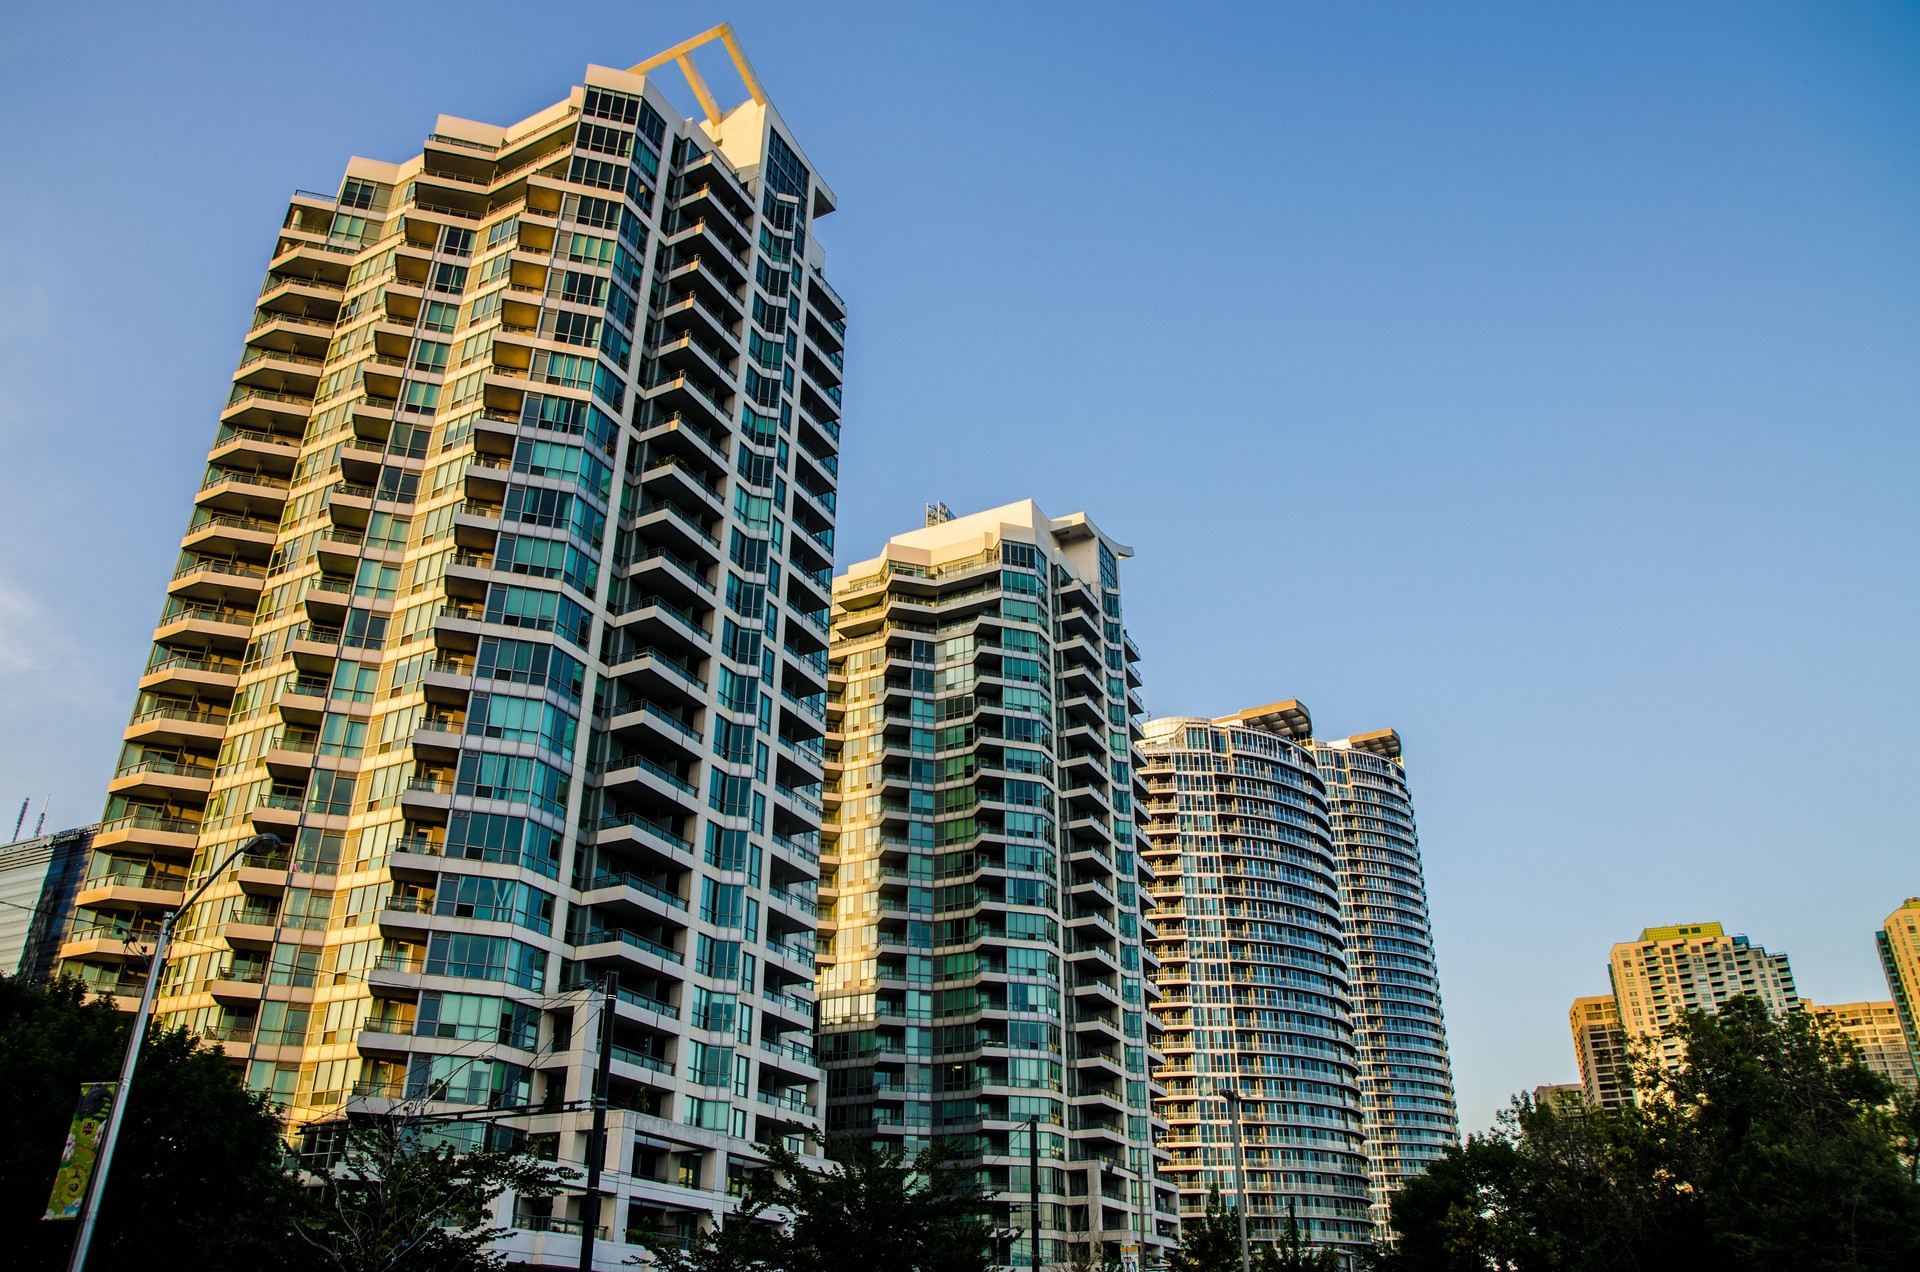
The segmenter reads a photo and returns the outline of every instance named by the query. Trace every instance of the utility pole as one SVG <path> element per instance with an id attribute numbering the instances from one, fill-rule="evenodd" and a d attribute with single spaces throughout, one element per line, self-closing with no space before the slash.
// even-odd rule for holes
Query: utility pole
<path id="1" fill-rule="evenodd" d="M 592 1126 L 589 1139 L 586 1184 L 581 1207 L 582 1227 L 578 1268 L 582 1272 L 591 1272 L 600 1210 L 600 1181 L 607 1145 L 606 1123 L 613 1041 L 612 1023 L 616 1008 L 618 973 L 608 970 L 603 979 L 603 996 L 599 1016 L 598 1062 L 594 1081 Z"/>
<path id="2" fill-rule="evenodd" d="M 1039 1122 L 1037 1115 L 1028 1120 L 1029 1136 L 1029 1153 L 1030 1241 L 1030 1257 L 1029 1261 L 1031 1272 L 1038 1272 L 1041 1266 L 1040 1245 L 1039 1158 Z"/>
<path id="3" fill-rule="evenodd" d="M 283 844 L 277 835 L 261 834 L 239 845 L 176 907 L 165 914 L 157 934 L 145 988 L 130 1031 L 119 1078 L 103 1136 L 97 1162 L 86 1197 L 67 1272 L 83 1272 L 129 1096 L 141 1046 L 165 963 L 167 949 L 177 917 L 186 912 L 237 857 L 265 844 L 271 847 L 266 850 L 276 854 Z"/>
<path id="4" fill-rule="evenodd" d="M 1238 1213 L 1241 1254 L 1241 1272 L 1250 1272 L 1250 1252 L 1247 1213 L 1249 1201 L 1247 1191 L 1241 1118 L 1241 1096 L 1236 1088 L 1232 1088 L 1223 1093 L 1229 1107 L 1238 1199 Z"/>

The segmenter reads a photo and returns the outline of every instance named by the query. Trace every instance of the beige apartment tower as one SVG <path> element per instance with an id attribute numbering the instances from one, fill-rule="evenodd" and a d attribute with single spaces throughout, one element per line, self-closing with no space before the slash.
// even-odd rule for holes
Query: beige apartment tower
<path id="1" fill-rule="evenodd" d="M 1888 917 L 1882 928 L 1876 933 L 1876 943 L 1885 977 L 1910 1054 L 1920 1063 L 1920 897 L 1908 899 Z"/>
<path id="2" fill-rule="evenodd" d="M 1626 1038 L 1613 995 L 1576 998 L 1568 1014 L 1585 1099 L 1595 1107 L 1612 1108 L 1632 1102 L 1632 1075 Z"/>
<path id="3" fill-rule="evenodd" d="M 1809 1010 L 1835 1028 L 1858 1049 L 1863 1065 L 1909 1093 L 1920 1088 L 1914 1057 L 1908 1045 L 1895 1004 L 1890 1001 L 1870 1001 L 1826 1006 L 1809 1006 Z"/>
<path id="4" fill-rule="evenodd" d="M 1669 1063 L 1679 1058 L 1680 1043 L 1664 1037 L 1691 1009 L 1713 1014 L 1734 996 L 1753 995 L 1777 1016 L 1801 1006 L 1788 958 L 1752 944 L 1746 936 L 1726 933 L 1720 923 L 1693 923 L 1644 929 L 1638 940 L 1614 945 L 1609 959 L 1612 994 L 1575 1000 L 1569 1021 L 1584 1087 L 1590 1100 L 1606 1108 L 1631 1099 L 1631 1055 L 1636 1043 L 1654 1047 Z"/>
<path id="5" fill-rule="evenodd" d="M 1038 1152 L 1039 1262 L 1061 1267 L 1077 1242 L 1157 1261 L 1172 1243 L 1177 1221 L 1172 1186 L 1162 1178 L 1154 1069 L 1160 1058 L 1149 922 L 1141 915 L 1150 872 L 1136 842 L 1135 809 L 1141 795 L 1137 653 L 1123 626 L 1120 568 L 1128 552 L 1081 514 L 1054 519 L 1029 501 L 951 520 L 936 506 L 926 527 L 896 536 L 835 580 L 820 925 L 820 1054 L 827 1076 L 828 1128 L 914 1149 L 938 1139 L 961 1143 L 997 1199 L 996 1227 L 1015 1235 L 1005 1256 L 1016 1267 L 1033 1260 L 1029 1154 Z"/>
<path id="6" fill-rule="evenodd" d="M 1745 935 L 1728 935 L 1719 923 L 1696 923 L 1645 929 L 1638 940 L 1614 945 L 1610 958 L 1610 974 L 1622 1031 L 1628 1039 L 1658 1038 L 1692 1009 L 1713 1013 L 1732 996 L 1755 995 L 1776 1016 L 1795 1008 L 1799 1003 L 1788 958 L 1751 944 Z"/>
<path id="7" fill-rule="evenodd" d="M 466 1115 L 465 1134 L 584 1162 L 603 990 L 617 976 L 604 1204 L 501 1202 L 513 1262 L 575 1267 L 585 1224 L 599 1237 L 596 1267 L 619 1267 L 634 1229 L 689 1231 L 722 1210 L 773 1142 L 817 1153 L 821 1075 L 812 1053 L 814 907 L 845 306 L 827 282 L 815 225 L 836 203 L 723 26 L 627 71 L 596 66 L 552 107 L 506 127 L 441 116 L 420 153 L 399 163 L 354 158 L 332 192 L 296 192 L 281 221 L 167 594 L 63 962 L 105 993 L 136 994 L 144 969 L 128 946 L 235 847 L 271 831 L 283 848 L 241 858 L 184 918 L 159 997 L 161 1019 L 221 1042 L 251 1085 L 283 1106 L 295 1131 L 393 1107 Z M 698 68 L 730 56 L 749 98 L 723 113 Z M 662 70 L 701 102 L 701 117 L 683 118 L 663 92 Z"/>

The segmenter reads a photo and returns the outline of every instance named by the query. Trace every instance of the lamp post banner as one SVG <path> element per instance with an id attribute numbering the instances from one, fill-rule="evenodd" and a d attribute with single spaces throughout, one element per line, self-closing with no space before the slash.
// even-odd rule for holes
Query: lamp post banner
<path id="1" fill-rule="evenodd" d="M 53 1185 L 45 1220 L 65 1220 L 79 1217 L 96 1163 L 98 1146 L 119 1086 L 118 1082 L 82 1083 L 81 1092 Z"/>

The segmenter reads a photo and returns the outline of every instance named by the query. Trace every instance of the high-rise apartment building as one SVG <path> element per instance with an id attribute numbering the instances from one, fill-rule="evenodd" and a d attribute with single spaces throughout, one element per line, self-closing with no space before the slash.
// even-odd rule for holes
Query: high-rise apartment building
<path id="1" fill-rule="evenodd" d="M 1026 502 L 949 520 L 943 507 L 835 580 L 820 922 L 820 1041 L 831 1128 L 917 1149 L 936 1137 L 965 1144 L 998 1199 L 998 1224 L 1021 1233 L 1009 1253 L 1018 1267 L 1030 1260 L 1029 1154 L 1038 1151 L 1041 1259 L 1064 1261 L 1071 1241 L 1165 1251 L 1176 1223 L 1171 1191 L 1156 1169 L 1154 1079 L 1159 1040 L 1141 894 L 1152 877 L 1136 850 L 1133 810 L 1139 795 L 1137 652 L 1122 627 L 1120 560 L 1129 554 L 1082 515 L 1053 519 Z"/>
<path id="2" fill-rule="evenodd" d="M 299 1127 L 396 1102 L 496 1107 L 496 1128 L 574 1163 L 585 1159 L 599 982 L 617 973 L 607 1190 L 603 1267 L 617 1266 L 630 1228 L 686 1229 L 716 1211 L 773 1140 L 815 1151 L 820 1077 L 812 1049 L 814 902 L 845 305 L 826 282 L 814 224 L 835 202 L 723 26 L 627 71 L 592 66 L 562 102 L 505 128 L 442 116 L 419 154 L 398 164 L 353 158 L 335 193 L 295 193 L 278 234 L 185 536 L 98 836 L 81 920 L 139 936 L 178 892 L 260 831 L 279 835 L 285 851 L 243 857 L 184 919 L 158 1004 L 162 1018 L 218 1040 Z M 576 1197 L 512 1217 L 514 1260 L 571 1262 L 584 1210 Z M 103 986 L 132 991 L 119 940 L 68 941 L 66 963 Z M 722 113 L 692 58 L 729 52 L 750 99 Z M 673 62 L 705 112 L 681 118 L 655 72 Z"/>
<path id="3" fill-rule="evenodd" d="M 1276 1240 L 1291 1216 L 1309 1240 L 1359 1246 L 1370 1240 L 1369 1179 L 1351 979 L 1343 930 L 1340 864 L 1307 710 L 1290 700 L 1223 718 L 1160 717 L 1144 726 L 1144 851 L 1154 879 L 1153 941 L 1165 1028 L 1162 1112 L 1167 1122 L 1168 1176 L 1177 1184 L 1183 1214 L 1203 1213 L 1210 1188 L 1237 1200 L 1236 1132 L 1244 1158 L 1249 1237 L 1258 1242 Z"/>
<path id="4" fill-rule="evenodd" d="M 1622 1030 L 1627 1039 L 1659 1038 L 1691 1009 L 1714 1013 L 1729 999 L 1743 994 L 1756 996 L 1776 1016 L 1799 1005 L 1788 957 L 1751 944 L 1745 935 L 1728 935 L 1719 923 L 1696 923 L 1645 929 L 1638 940 L 1614 945 L 1610 958 L 1610 975 Z M 1661 1049 L 1670 1057 L 1677 1054 L 1678 1043 L 1662 1040 Z"/>
<path id="5" fill-rule="evenodd" d="M 1920 897 L 1908 899 L 1890 915 L 1876 935 L 1876 944 L 1889 990 L 1910 1052 L 1920 1064 Z"/>
<path id="6" fill-rule="evenodd" d="M 1908 1045 L 1895 1004 L 1889 1001 L 1869 1001 L 1827 1006 L 1809 1005 L 1809 1010 L 1832 1025 L 1858 1049 L 1863 1065 L 1903 1090 L 1912 1091 L 1920 1088 L 1920 1078 L 1916 1074 L 1915 1058 Z"/>
<path id="7" fill-rule="evenodd" d="M 1626 1034 L 1623 1029 L 1614 997 L 1610 994 L 1577 998 L 1570 1009 L 1569 1020 L 1585 1100 L 1598 1108 L 1615 1108 L 1632 1102 L 1632 1073 Z"/>
<path id="8" fill-rule="evenodd" d="M 84 827 L 31 837 L 0 847 L 0 973 L 35 982 L 49 977 L 62 946 L 71 938 L 76 899 L 82 888 L 93 889 L 115 886 L 115 879 L 87 878 L 94 828 Z M 112 941 L 113 932 L 96 930 L 93 935 Z"/>
<path id="9" fill-rule="evenodd" d="M 1424 874 L 1398 733 L 1389 729 L 1315 743 L 1314 752 L 1325 787 L 1340 878 L 1342 916 L 1360 1071 L 1360 1090 L 1376 1232 L 1387 1232 L 1389 1199 L 1407 1177 L 1423 1172 L 1458 1136 L 1458 1122 Z"/>

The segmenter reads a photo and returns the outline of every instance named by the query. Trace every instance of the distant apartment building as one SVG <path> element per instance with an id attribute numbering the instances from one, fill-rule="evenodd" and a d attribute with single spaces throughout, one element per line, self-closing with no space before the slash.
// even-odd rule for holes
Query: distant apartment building
<path id="1" fill-rule="evenodd" d="M 37 836 L 0 846 L 0 973 L 40 982 L 50 977 L 62 944 L 70 938 L 76 903 L 84 889 L 90 900 L 101 890 L 121 885 L 121 881 L 107 875 L 88 877 L 94 827 L 83 827 Z"/>
<path id="2" fill-rule="evenodd" d="M 1743 995 L 1755 996 L 1776 1016 L 1801 1006 L 1787 956 L 1753 945 L 1745 935 L 1727 934 L 1721 924 L 1708 922 L 1645 928 L 1638 940 L 1615 944 L 1609 958 L 1612 994 L 1577 999 L 1570 1012 L 1570 1023 L 1583 1086 L 1590 1101 L 1607 1108 L 1632 1099 L 1631 1058 L 1637 1044 L 1650 1047 L 1669 1062 L 1679 1059 L 1680 1043 L 1665 1036 L 1691 1009 L 1714 1014 L 1731 999 Z"/>
<path id="3" fill-rule="evenodd" d="M 1920 1077 L 1916 1076 L 1915 1058 L 1907 1042 L 1895 1004 L 1890 1001 L 1871 1001 L 1827 1006 L 1809 1005 L 1809 1010 L 1838 1029 L 1857 1048 L 1864 1066 L 1908 1092 L 1920 1089 Z"/>
<path id="4" fill-rule="evenodd" d="M 1457 1121 L 1423 875 L 1397 735 L 1392 730 L 1317 743 L 1307 708 L 1290 700 L 1217 718 L 1163 717 L 1146 724 L 1144 750 L 1149 796 L 1143 825 L 1153 888 L 1167 1059 L 1161 1070 L 1171 1163 L 1184 1214 L 1200 1213 L 1212 1186 L 1231 1196 L 1236 1185 L 1224 1093 L 1238 1092 L 1247 1160 L 1250 1230 L 1260 1240 L 1276 1239 L 1292 1216 L 1310 1239 L 1358 1246 L 1384 1234 L 1390 1194 L 1457 1138 Z"/>
<path id="5" fill-rule="evenodd" d="M 1910 1054 L 1920 1061 L 1920 898 L 1909 898 L 1889 916 L 1876 935 L 1876 943 L 1885 977 Z"/>
<path id="6" fill-rule="evenodd" d="M 281 219 L 144 670 L 64 965 L 114 993 L 138 991 L 124 946 L 236 848 L 269 831 L 282 843 L 239 858 L 186 916 L 160 994 L 159 1017 L 217 1041 L 298 1127 L 406 1106 L 439 1113 L 488 1104 L 497 1135 L 534 1134 L 564 1161 L 585 1160 L 602 984 L 616 975 L 606 1204 L 584 1207 L 579 1195 L 502 1206 L 512 1262 L 573 1266 L 586 1224 L 601 1236 L 596 1266 L 618 1267 L 637 1228 L 686 1233 L 725 1209 L 772 1143 L 818 1152 L 820 1077 L 812 1048 L 814 918 L 845 305 L 826 280 L 816 224 L 836 202 L 723 26 L 626 71 L 595 66 L 558 103 L 506 127 L 442 116 L 419 153 L 396 164 L 355 157 L 330 192 L 295 192 Z M 695 62 L 725 49 L 748 97 L 723 113 Z M 671 63 L 691 82 L 702 117 L 679 115 L 657 73 Z"/>
<path id="7" fill-rule="evenodd" d="M 1390 1198 L 1407 1178 L 1420 1173 L 1460 1136 L 1424 872 L 1398 732 L 1388 729 L 1314 742 L 1315 757 L 1325 788 L 1340 878 L 1342 924 L 1350 980 L 1375 1234 L 1388 1232 Z"/>
<path id="8" fill-rule="evenodd" d="M 1039 1261 L 1059 1265 L 1078 1241 L 1163 1255 L 1177 1225 L 1172 1189 L 1159 1170 L 1156 1066 L 1160 1041 L 1143 899 L 1152 875 L 1139 855 L 1134 822 L 1140 794 L 1138 654 L 1123 627 L 1120 563 L 1129 554 L 1082 514 L 1053 519 L 1029 501 L 955 519 L 937 508 L 926 527 L 892 537 L 877 557 L 851 565 L 834 583 L 819 947 L 820 1056 L 827 1075 L 828 1128 L 915 1150 L 937 1140 L 960 1143 L 996 1197 L 996 1226 L 1017 1232 L 1009 1262 L 1022 1268 L 1032 1259 L 1029 1154 L 1039 1153 Z"/>
<path id="9" fill-rule="evenodd" d="M 1577 1115 L 1590 1107 L 1582 1083 L 1548 1084 L 1536 1086 L 1531 1094 L 1535 1107 L 1548 1108 L 1560 1113 Z"/>
<path id="10" fill-rule="evenodd" d="M 1632 1102 L 1632 1076 L 1627 1041 L 1613 995 L 1578 997 L 1570 1008 L 1569 1019 L 1581 1081 L 1580 1086 L 1588 1102 L 1596 1107 L 1613 1108 Z"/>
<path id="11" fill-rule="evenodd" d="M 1756 996 L 1774 1015 L 1782 1015 L 1800 1004 L 1787 956 L 1753 945 L 1746 936 L 1727 934 L 1719 923 L 1695 923 L 1645 929 L 1638 940 L 1614 945 L 1610 959 L 1610 975 L 1622 1029 L 1627 1039 L 1658 1039 L 1693 1009 L 1712 1014 L 1731 998 L 1742 995 Z M 1670 1056 L 1677 1054 L 1677 1044 L 1662 1040 L 1659 1047 Z"/>

